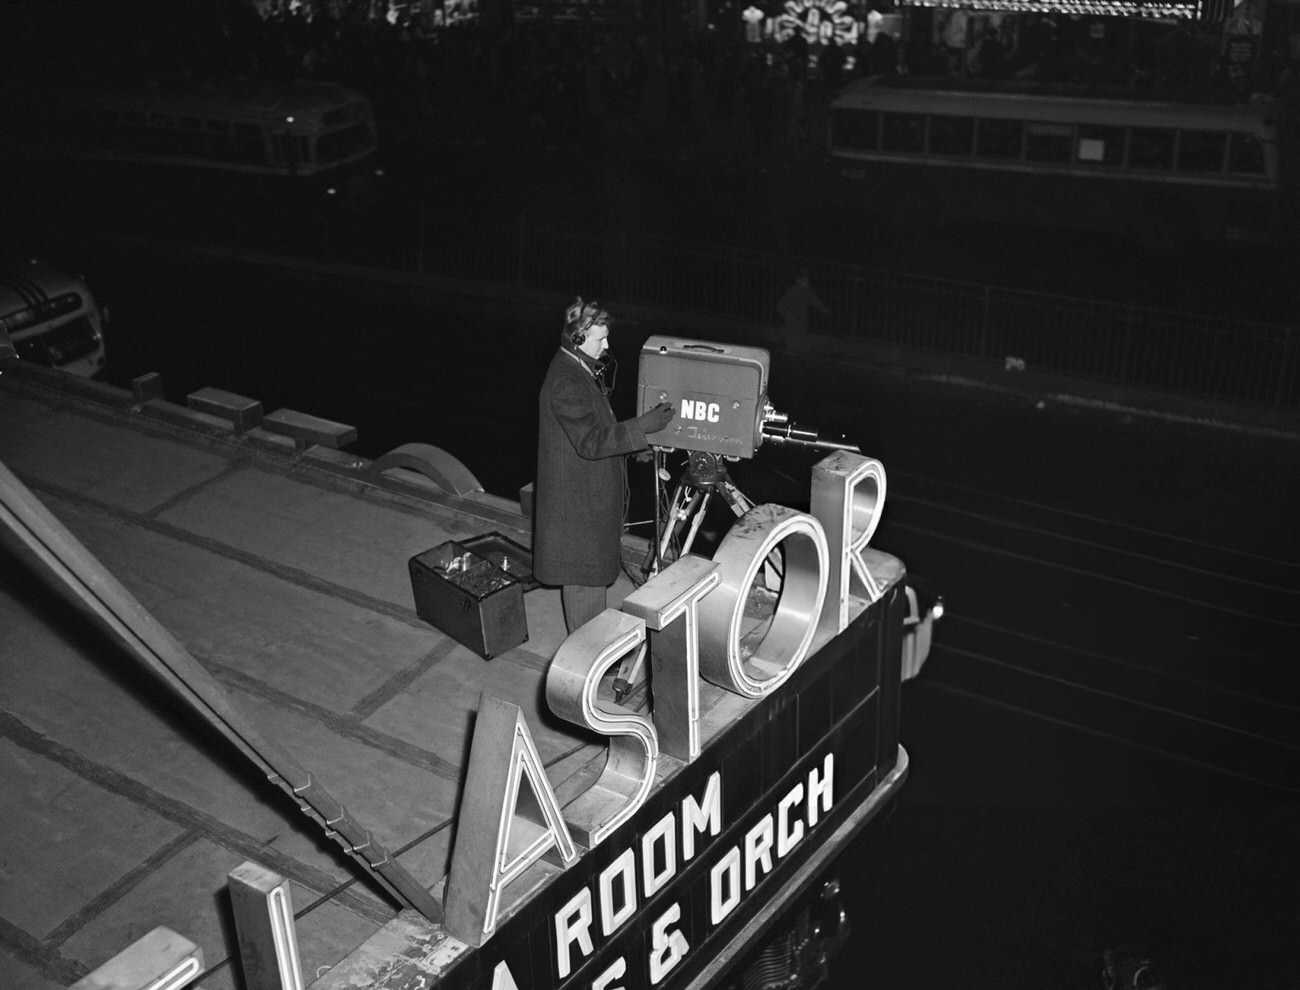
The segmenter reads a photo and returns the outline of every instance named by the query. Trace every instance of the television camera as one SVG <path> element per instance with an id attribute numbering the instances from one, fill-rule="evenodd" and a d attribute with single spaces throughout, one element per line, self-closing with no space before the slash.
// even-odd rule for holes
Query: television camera
<path id="1" fill-rule="evenodd" d="M 673 545 L 681 555 L 690 550 L 712 496 L 717 494 L 738 517 L 754 505 L 730 480 L 726 462 L 752 458 L 765 441 L 822 449 L 860 452 L 858 447 L 839 439 L 823 439 L 816 430 L 791 422 L 789 415 L 777 411 L 768 399 L 770 356 L 767 349 L 655 335 L 646 340 L 640 355 L 637 398 L 639 414 L 665 401 L 673 405 L 677 415 L 663 430 L 646 436 L 656 453 L 656 536 L 644 569 L 647 576 L 657 573 Z M 686 465 L 665 511 L 659 487 L 669 476 L 663 465 L 663 454 L 676 450 L 687 451 Z"/>

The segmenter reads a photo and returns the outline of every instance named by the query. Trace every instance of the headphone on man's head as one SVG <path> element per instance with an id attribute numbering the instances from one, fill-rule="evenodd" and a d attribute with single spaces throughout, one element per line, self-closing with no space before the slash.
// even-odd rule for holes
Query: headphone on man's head
<path id="1" fill-rule="evenodd" d="M 598 323 L 608 324 L 610 320 L 608 313 L 602 309 L 596 301 L 585 302 L 582 297 L 578 295 L 565 312 L 564 338 L 574 347 L 581 347 L 585 342 L 589 329 Z"/>

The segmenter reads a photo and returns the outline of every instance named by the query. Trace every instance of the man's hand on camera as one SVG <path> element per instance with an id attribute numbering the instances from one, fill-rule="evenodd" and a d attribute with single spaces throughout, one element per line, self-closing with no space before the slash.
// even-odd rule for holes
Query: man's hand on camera
<path id="1" fill-rule="evenodd" d="M 654 406 L 635 419 L 644 434 L 648 434 L 660 431 L 667 427 L 675 416 L 675 408 L 673 404 L 666 402 Z"/>

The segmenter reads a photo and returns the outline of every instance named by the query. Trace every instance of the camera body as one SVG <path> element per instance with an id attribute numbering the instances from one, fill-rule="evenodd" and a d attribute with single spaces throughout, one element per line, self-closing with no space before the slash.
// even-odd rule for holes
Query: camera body
<path id="1" fill-rule="evenodd" d="M 677 415 L 664 430 L 646 436 L 652 446 L 711 453 L 733 458 L 752 458 L 764 439 L 763 425 L 772 415 L 767 395 L 770 357 L 767 349 L 657 335 L 648 338 L 641 350 L 638 374 L 638 413 L 644 412 L 664 401 L 673 404 Z"/>

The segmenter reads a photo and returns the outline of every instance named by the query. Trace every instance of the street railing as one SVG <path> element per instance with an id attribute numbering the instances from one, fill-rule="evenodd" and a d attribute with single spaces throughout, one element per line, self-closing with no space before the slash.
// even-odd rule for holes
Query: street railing
<path id="1" fill-rule="evenodd" d="M 1300 406 L 1300 328 L 987 285 L 723 246 L 703 246 L 662 238 L 621 235 L 604 236 L 553 227 L 525 225 L 516 230 L 513 245 L 503 238 L 470 255 L 461 250 L 435 251 L 420 260 L 424 266 L 461 274 L 511 278 L 523 287 L 571 292 L 580 286 L 610 298 L 746 322 L 771 335 L 777 327 L 776 303 L 799 269 L 810 272 L 815 290 L 831 311 L 829 316 L 813 315 L 814 333 L 964 357 L 1023 362 L 1023 366 L 1060 374 L 1234 402 L 1281 407 Z"/>

